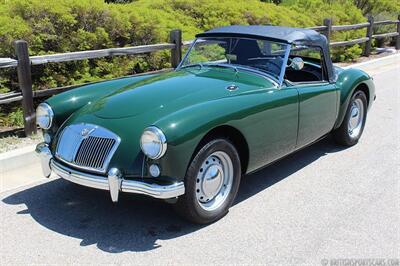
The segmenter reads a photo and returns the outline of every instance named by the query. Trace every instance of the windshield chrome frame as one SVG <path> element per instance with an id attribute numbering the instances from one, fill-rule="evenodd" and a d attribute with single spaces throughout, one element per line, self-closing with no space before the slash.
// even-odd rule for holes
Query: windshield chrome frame
<path id="1" fill-rule="evenodd" d="M 199 38 L 196 38 L 192 43 L 182 59 L 179 64 L 176 68 L 176 70 L 179 70 L 182 66 L 183 64 L 186 60 L 190 53 L 192 49 L 198 41 Z"/>
<path id="2" fill-rule="evenodd" d="M 284 75 L 286 70 L 287 65 L 290 52 L 291 48 L 291 46 L 290 44 L 286 44 L 286 48 L 284 57 L 283 62 L 281 68 L 281 72 L 280 74 L 278 84 L 279 82 L 279 87 L 281 87 L 283 83 L 284 79 Z"/>
<path id="3" fill-rule="evenodd" d="M 278 79 L 277 79 L 271 75 L 260 70 L 259 72 L 258 70 L 248 67 L 244 65 L 233 65 L 232 63 L 232 67 L 234 67 L 247 71 L 260 75 L 267 78 L 268 79 L 274 81 L 272 82 L 278 86 L 276 87 L 282 87 L 282 86 L 284 79 L 284 75 L 286 68 L 290 52 L 291 46 L 290 44 L 273 41 L 270 42 L 273 42 L 278 43 L 285 46 L 285 52 L 284 57 L 282 63 L 281 70 Z M 179 64 L 176 68 L 175 70 L 180 70 L 183 66 L 183 64 L 186 60 L 194 46 L 198 43 L 200 38 L 196 38 L 192 43 Z M 203 37 L 200 39 L 207 39 L 207 37 Z M 233 37 L 232 35 L 232 38 L 239 38 L 237 37 Z M 208 64 L 204 64 L 205 67 Z M 254 38 L 252 38 L 256 40 L 258 39 Z"/>

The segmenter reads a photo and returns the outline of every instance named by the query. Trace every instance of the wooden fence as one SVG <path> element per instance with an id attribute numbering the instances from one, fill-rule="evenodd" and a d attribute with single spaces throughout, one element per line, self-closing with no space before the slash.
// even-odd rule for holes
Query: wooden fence
<path id="1" fill-rule="evenodd" d="M 171 50 L 171 64 L 173 68 L 177 67 L 182 57 L 182 48 L 190 45 L 192 41 L 182 42 L 182 34 L 180 30 L 174 30 L 170 32 L 169 43 L 164 43 L 158 44 L 129 47 L 94 50 L 36 56 L 29 56 L 27 42 L 20 40 L 14 42 L 16 58 L 0 58 L 0 68 L 17 68 L 19 88 L 21 92 L 13 92 L 0 94 L 0 104 L 5 104 L 16 101 L 22 101 L 25 134 L 28 136 L 36 132 L 35 115 L 35 111 L 32 98 L 50 96 L 82 85 L 78 85 L 55 88 L 37 91 L 32 91 L 31 68 L 32 65 L 40 65 L 50 63 L 55 63 L 116 56 L 123 55 L 134 55 L 147 53 L 164 50 Z M 373 39 L 377 39 L 391 37 L 395 37 L 395 49 L 400 50 L 400 14 L 397 20 L 388 20 L 375 22 L 372 16 L 368 17 L 368 22 L 351 25 L 333 25 L 331 19 L 324 19 L 323 26 L 318 26 L 309 28 L 319 32 L 327 37 L 330 47 L 348 46 L 358 44 L 365 43 L 363 54 L 365 56 L 369 56 L 371 51 L 371 44 Z M 330 42 L 331 32 L 338 31 L 356 30 L 366 28 L 366 33 L 365 37 L 352 40 L 335 42 Z M 381 25 L 397 25 L 396 32 L 391 32 L 380 34 L 373 34 L 373 28 Z"/>

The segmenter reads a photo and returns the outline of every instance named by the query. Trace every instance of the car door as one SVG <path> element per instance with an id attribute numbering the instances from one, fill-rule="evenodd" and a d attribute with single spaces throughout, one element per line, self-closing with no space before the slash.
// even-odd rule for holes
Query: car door
<path id="1" fill-rule="evenodd" d="M 320 83 L 316 83 L 300 84 L 295 86 L 299 94 L 299 125 L 297 143 L 296 147 L 299 148 L 309 144 L 313 142 L 331 131 L 334 125 L 336 119 L 338 91 L 335 85 L 327 82 L 322 82 Z"/>
<path id="2" fill-rule="evenodd" d="M 290 87 L 294 88 L 298 91 L 299 97 L 299 111 L 298 134 L 296 148 L 300 148 L 317 140 L 332 130 L 336 119 L 339 92 L 335 84 L 329 82 L 326 64 L 321 48 L 314 46 L 296 45 L 291 48 L 289 60 L 290 64 L 286 69 L 285 74 L 285 78 Z"/>
<path id="3" fill-rule="evenodd" d="M 239 87 L 234 93 L 240 94 L 242 106 L 234 107 L 240 109 L 241 119 L 236 119 L 229 124 L 241 131 L 248 143 L 250 153 L 249 158 L 248 169 L 250 172 L 266 165 L 290 153 L 295 149 L 297 136 L 298 124 L 298 92 L 296 88 L 292 87 L 272 87 L 270 82 L 264 78 L 245 72 L 239 72 L 234 83 Z"/>

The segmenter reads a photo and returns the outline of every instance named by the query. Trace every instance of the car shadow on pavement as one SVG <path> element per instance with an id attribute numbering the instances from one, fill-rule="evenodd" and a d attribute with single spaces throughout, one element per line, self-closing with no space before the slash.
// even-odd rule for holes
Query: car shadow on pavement
<path id="1" fill-rule="evenodd" d="M 20 215 L 31 215 L 34 220 L 46 228 L 61 234 L 82 240 L 80 246 L 96 245 L 101 250 L 112 253 L 118 253 L 126 251 L 146 251 L 161 247 L 156 240 L 166 240 L 176 238 L 194 232 L 206 226 L 188 223 L 177 216 L 170 205 L 164 202 L 141 196 L 122 194 L 120 200 L 117 204 L 111 203 L 109 192 L 82 187 L 61 179 L 55 180 L 31 187 L 2 199 L 4 203 L 12 205 L 26 204 L 27 209 L 16 213 Z M 316 160 L 324 155 L 342 150 L 328 138 L 321 141 L 255 173 L 245 176 L 242 180 L 238 196 L 235 204 L 239 203 L 282 180 Z"/>

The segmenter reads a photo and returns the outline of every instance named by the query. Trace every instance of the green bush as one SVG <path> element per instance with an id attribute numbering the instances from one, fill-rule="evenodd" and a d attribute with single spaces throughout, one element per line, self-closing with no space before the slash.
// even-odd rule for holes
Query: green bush
<path id="1" fill-rule="evenodd" d="M 220 26 L 234 24 L 266 24 L 305 27 L 321 25 L 324 18 L 331 17 L 334 24 L 352 24 L 366 21 L 361 10 L 356 7 L 352 0 L 294 0 L 272 1 L 246 0 L 143 0 L 133 1 L 73 0 L 18 0 L 8 1 L 0 0 L 0 57 L 12 57 L 14 52 L 12 42 L 18 39 L 25 39 L 29 44 L 30 55 L 39 55 L 83 50 L 130 46 L 167 42 L 170 29 L 182 29 L 184 40 L 193 39 L 196 33 Z M 169 67 L 169 50 L 140 56 L 124 56 L 84 61 L 32 66 L 32 77 L 35 90 L 94 81 Z M 0 93 L 17 90 L 17 78 L 15 69 L 0 69 Z M 338 60 L 351 60 L 360 55 L 360 46 L 333 50 L 333 59 Z M 365 36 L 365 30 L 338 33 L 333 36 L 333 40 L 346 40 Z"/>
<path id="2" fill-rule="evenodd" d="M 341 62 L 346 61 L 353 61 L 360 56 L 361 56 L 362 52 L 362 50 L 360 46 L 359 45 L 355 45 L 347 48 L 338 48 L 333 50 L 332 55 L 332 59 L 335 61 Z"/>
<path id="3" fill-rule="evenodd" d="M 182 29 L 184 40 L 193 39 L 196 33 L 218 26 L 233 24 L 268 24 L 298 26 L 304 27 L 313 25 L 306 15 L 300 15 L 286 7 L 277 6 L 271 3 L 262 3 L 257 0 L 242 1 L 222 0 L 151 0 L 138 1 L 127 4 L 108 4 L 101 0 L 13 0 L 0 3 L 0 57 L 12 57 L 14 52 L 12 42 L 17 39 L 24 39 L 28 42 L 31 55 L 37 55 L 94 49 L 159 43 L 168 41 L 169 31 L 177 28 Z M 32 76 L 35 90 L 81 83 L 163 68 L 170 67 L 169 58 L 169 51 L 133 57 L 119 57 L 54 64 L 36 66 L 32 67 Z M 0 73 L 0 91 L 5 92 L 17 89 L 17 78 L 13 70 L 3 69 Z"/>
<path id="4" fill-rule="evenodd" d="M 1 107 L 0 108 L 0 125 L 3 127 L 22 127 L 24 126 L 23 113 L 21 107 L 14 106 L 10 107 L 3 111 Z"/>

